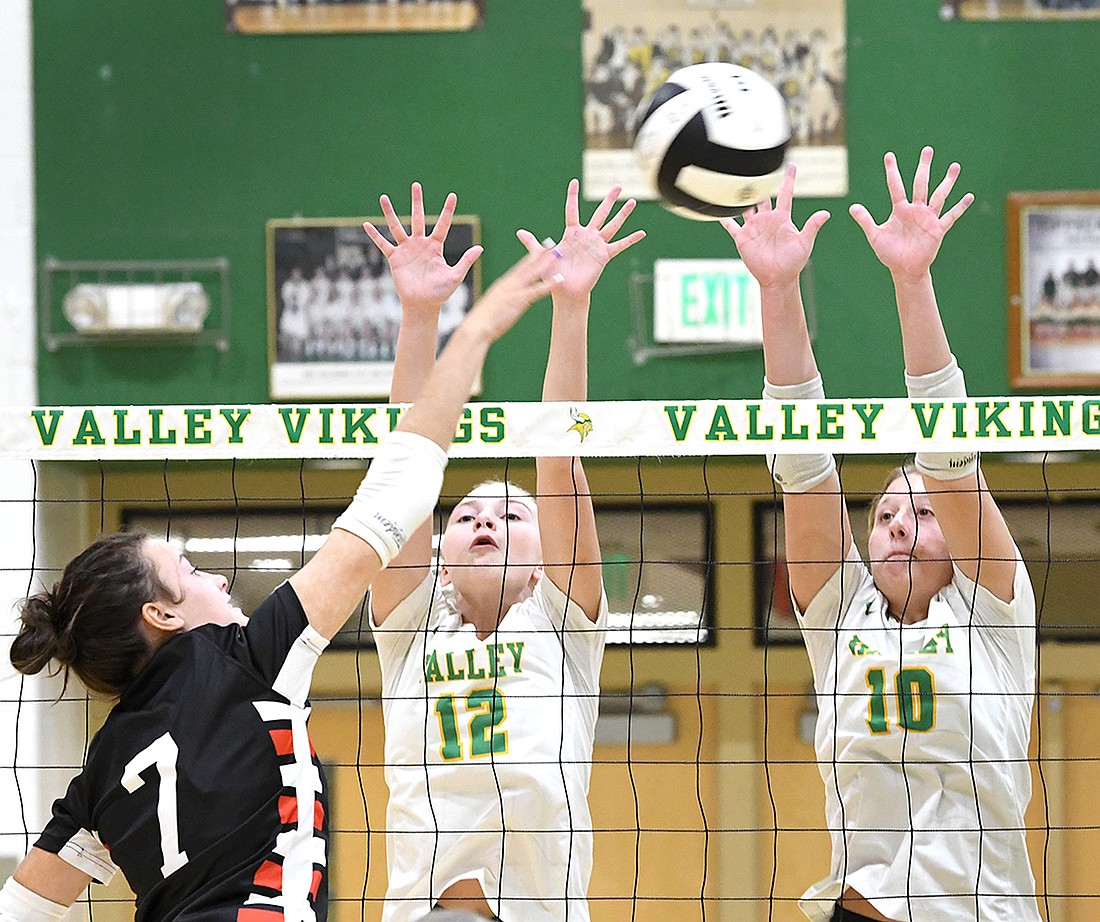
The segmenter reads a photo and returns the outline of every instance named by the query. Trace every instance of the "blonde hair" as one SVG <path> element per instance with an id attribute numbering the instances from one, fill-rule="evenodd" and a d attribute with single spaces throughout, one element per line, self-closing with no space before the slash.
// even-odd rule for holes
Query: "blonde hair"
<path id="1" fill-rule="evenodd" d="M 459 501 L 460 503 L 469 497 L 476 495 L 504 499 L 523 499 L 529 501 L 533 511 L 537 511 L 537 501 L 534 495 L 523 487 L 511 481 L 488 479 L 476 485 Z M 487 492 L 485 488 L 500 487 L 499 492 L 493 493 Z"/>

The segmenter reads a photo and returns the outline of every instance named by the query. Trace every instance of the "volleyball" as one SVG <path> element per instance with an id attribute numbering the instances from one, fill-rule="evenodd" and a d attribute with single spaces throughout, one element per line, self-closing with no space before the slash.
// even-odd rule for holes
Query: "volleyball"
<path id="1" fill-rule="evenodd" d="M 782 95 L 766 78 L 749 69 L 728 63 L 700 63 L 676 70 L 654 93 L 640 104 L 635 124 L 634 153 L 647 182 L 664 205 L 677 214 L 697 220 L 713 220 L 740 213 L 746 208 L 773 195 L 778 187 L 791 134 L 787 110 Z"/>

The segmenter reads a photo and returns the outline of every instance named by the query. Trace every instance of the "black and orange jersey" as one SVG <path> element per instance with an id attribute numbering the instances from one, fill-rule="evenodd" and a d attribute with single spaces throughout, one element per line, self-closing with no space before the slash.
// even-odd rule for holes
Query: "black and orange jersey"
<path id="1" fill-rule="evenodd" d="M 311 628 L 293 588 L 285 582 L 259 607 L 246 626 L 205 625 L 169 640 L 154 656 L 123 695 L 91 742 L 84 767 L 58 802 L 36 846 L 59 856 L 104 883 L 120 868 L 136 896 L 136 922 L 179 920 L 214 922 L 322 922 L 326 918 L 327 808 L 323 771 L 307 735 L 308 691 L 315 663 L 328 641 Z"/>

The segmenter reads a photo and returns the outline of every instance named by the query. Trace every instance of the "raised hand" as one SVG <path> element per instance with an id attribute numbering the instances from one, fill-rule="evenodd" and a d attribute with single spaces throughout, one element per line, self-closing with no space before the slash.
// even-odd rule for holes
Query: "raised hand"
<path id="1" fill-rule="evenodd" d="M 922 149 L 914 179 L 912 201 L 908 199 L 895 154 L 889 151 L 884 157 L 887 185 L 892 205 L 891 213 L 883 225 L 876 224 L 865 206 L 853 203 L 849 212 L 865 234 L 878 259 L 894 274 L 916 277 L 927 273 L 938 252 L 944 236 L 975 199 L 969 192 L 946 212 L 941 214 L 960 172 L 960 164 L 953 162 L 944 177 L 929 197 L 929 181 L 933 149 L 927 146 Z"/>
<path id="2" fill-rule="evenodd" d="M 493 342 L 511 328 L 533 303 L 561 285 L 565 279 L 559 270 L 563 258 L 560 250 L 536 246 L 507 272 L 498 278 L 474 304 L 462 324 L 482 332 Z"/>
<path id="3" fill-rule="evenodd" d="M 468 248 L 453 267 L 448 265 L 442 253 L 458 200 L 454 193 L 448 194 L 439 217 L 430 235 L 426 233 L 422 185 L 414 181 L 411 190 L 412 211 L 411 218 L 411 234 L 407 232 L 398 218 L 389 197 L 383 193 L 379 201 L 389 229 L 395 242 L 391 243 L 372 223 L 364 223 L 364 230 L 388 261 L 398 296 L 406 309 L 438 309 L 459 286 L 483 250 L 479 245 Z"/>
<path id="4" fill-rule="evenodd" d="M 818 231 L 831 215 L 826 211 L 814 212 L 800 231 L 794 224 L 791 215 L 796 169 L 794 164 L 788 164 L 778 190 L 774 206 L 770 200 L 765 200 L 745 211 L 740 225 L 734 217 L 723 218 L 720 223 L 734 241 L 742 260 L 761 286 L 769 287 L 797 281 L 811 254 Z"/>
<path id="5" fill-rule="evenodd" d="M 646 236 L 641 229 L 618 240 L 614 239 L 635 207 L 636 201 L 629 198 L 612 217 L 612 211 L 622 190 L 620 185 L 613 186 L 598 206 L 587 224 L 581 225 L 579 211 L 579 181 L 573 178 L 568 185 L 565 212 L 565 231 L 556 248 L 561 254 L 557 271 L 563 278 L 555 287 L 555 294 L 573 301 L 587 301 L 607 262 Z M 544 248 L 531 232 L 522 229 L 517 232 L 517 236 L 531 254 Z"/>

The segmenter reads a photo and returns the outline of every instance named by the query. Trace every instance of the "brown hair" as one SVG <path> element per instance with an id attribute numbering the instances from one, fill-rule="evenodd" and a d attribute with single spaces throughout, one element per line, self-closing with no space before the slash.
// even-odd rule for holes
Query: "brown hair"
<path id="1" fill-rule="evenodd" d="M 31 676 L 55 661 L 51 674 L 63 672 L 66 687 L 71 669 L 90 690 L 118 698 L 145 665 L 154 650 L 150 640 L 141 627 L 142 606 L 149 601 L 172 598 L 145 551 L 147 534 L 134 532 L 114 534 L 100 538 L 67 564 L 59 581 L 53 587 L 23 600 L 19 607 L 21 624 L 10 650 L 11 663 L 20 672 Z"/>
<path id="2" fill-rule="evenodd" d="M 912 477 L 919 475 L 916 468 L 911 462 L 894 467 L 888 474 L 879 492 L 871 501 L 868 512 L 868 532 L 874 530 L 877 508 L 892 483 L 899 478 L 904 477 L 908 486 Z"/>

